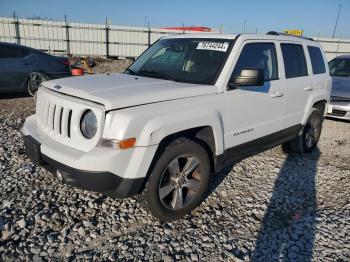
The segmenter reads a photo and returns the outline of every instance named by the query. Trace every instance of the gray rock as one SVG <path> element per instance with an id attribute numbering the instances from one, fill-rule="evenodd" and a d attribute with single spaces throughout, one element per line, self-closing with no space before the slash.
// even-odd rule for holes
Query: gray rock
<path id="1" fill-rule="evenodd" d="M 33 247 L 29 250 L 34 254 L 39 254 L 41 250 L 42 249 L 35 247 Z"/>
<path id="2" fill-rule="evenodd" d="M 23 218 L 18 221 L 16 222 L 18 223 L 16 223 L 18 227 L 23 229 L 24 228 L 26 227 L 26 222 L 24 218 Z"/>
<path id="3" fill-rule="evenodd" d="M 78 232 L 80 236 L 84 237 L 85 235 L 85 231 L 83 227 L 79 227 Z"/>
<path id="4" fill-rule="evenodd" d="M 199 261 L 199 259 L 198 254 L 191 254 L 191 261 Z"/>
<path id="5" fill-rule="evenodd" d="M 41 262 L 44 260 L 38 255 L 34 255 L 32 259 L 33 259 L 33 262 Z"/>

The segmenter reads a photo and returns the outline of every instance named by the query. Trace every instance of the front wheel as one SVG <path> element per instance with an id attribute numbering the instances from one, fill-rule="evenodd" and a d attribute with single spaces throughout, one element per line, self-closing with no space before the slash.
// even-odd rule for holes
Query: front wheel
<path id="1" fill-rule="evenodd" d="M 172 142 L 164 151 L 157 161 L 150 176 L 144 192 L 141 196 L 142 200 L 149 211 L 156 217 L 163 221 L 171 221 L 180 218 L 189 213 L 200 204 L 208 188 L 210 177 L 210 161 L 204 148 L 194 141 L 185 138 L 181 138 Z"/>
<path id="2" fill-rule="evenodd" d="M 308 153 L 313 151 L 316 147 L 320 137 L 322 128 L 323 120 L 324 119 L 323 114 L 318 108 L 313 108 L 311 114 L 306 123 L 301 133 L 294 139 L 285 145 L 294 152 L 301 153 Z"/>

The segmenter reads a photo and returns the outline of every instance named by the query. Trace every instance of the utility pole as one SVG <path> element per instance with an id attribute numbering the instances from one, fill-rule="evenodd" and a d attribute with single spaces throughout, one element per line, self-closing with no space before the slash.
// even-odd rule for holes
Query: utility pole
<path id="1" fill-rule="evenodd" d="M 151 31 L 150 22 L 149 19 L 147 24 L 148 30 L 148 48 L 151 44 Z"/>
<path id="2" fill-rule="evenodd" d="M 16 14 L 14 10 L 13 12 L 13 16 L 15 29 L 16 41 L 17 44 L 21 44 L 21 39 L 20 35 L 19 22 L 17 16 L 16 18 Z"/>
<path id="3" fill-rule="evenodd" d="M 243 23 L 243 33 L 245 33 L 246 29 L 246 24 L 247 20 L 244 20 Z"/>
<path id="4" fill-rule="evenodd" d="M 109 22 L 107 18 L 105 20 L 105 35 L 106 43 L 105 41 L 106 47 L 106 58 L 108 59 L 110 55 L 109 52 Z"/>
<path id="5" fill-rule="evenodd" d="M 70 40 L 69 29 L 69 25 L 68 23 L 66 13 L 64 16 L 65 24 L 64 28 L 65 26 L 66 37 L 66 51 L 68 56 L 70 56 Z"/>
<path id="6" fill-rule="evenodd" d="M 342 5 L 340 4 L 338 4 L 338 12 L 335 25 L 334 28 L 334 29 L 333 33 L 332 38 L 334 38 L 338 22 L 339 18 Z"/>

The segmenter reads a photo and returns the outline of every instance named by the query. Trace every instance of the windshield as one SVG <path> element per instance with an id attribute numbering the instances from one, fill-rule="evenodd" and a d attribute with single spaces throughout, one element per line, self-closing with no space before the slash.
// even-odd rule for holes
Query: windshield
<path id="1" fill-rule="evenodd" d="M 126 73 L 155 78 L 165 79 L 180 82 L 204 84 L 212 85 L 216 79 L 217 75 L 219 74 L 229 52 L 229 48 L 233 40 L 221 39 L 212 39 L 178 38 L 176 39 L 163 39 L 158 41 L 147 50 L 124 72 Z"/>
<path id="2" fill-rule="evenodd" d="M 350 75 L 350 59 L 347 59 L 337 58 L 329 62 L 330 75 L 332 76 L 349 77 Z"/>

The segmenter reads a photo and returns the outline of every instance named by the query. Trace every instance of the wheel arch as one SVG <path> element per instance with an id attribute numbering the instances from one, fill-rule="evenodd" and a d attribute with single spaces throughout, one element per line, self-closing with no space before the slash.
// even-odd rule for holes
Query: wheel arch
<path id="1" fill-rule="evenodd" d="M 325 112 L 327 101 L 325 100 L 321 100 L 313 104 L 314 109 L 315 108 L 318 108 L 322 113 L 326 113 Z"/>
<path id="2" fill-rule="evenodd" d="M 318 108 L 324 115 L 325 113 L 327 101 L 324 97 L 319 97 L 309 101 L 307 106 L 306 109 L 304 116 L 302 120 L 302 125 L 305 125 L 311 113 L 313 108 Z"/>
<path id="3" fill-rule="evenodd" d="M 215 156 L 216 144 L 213 130 L 211 126 L 202 126 L 198 127 L 191 128 L 170 134 L 166 136 L 161 140 L 153 157 L 149 167 L 143 184 L 140 189 L 140 193 L 143 191 L 147 183 L 149 177 L 152 171 L 157 160 L 163 152 L 164 152 L 168 145 L 177 139 L 184 137 L 194 141 L 201 145 L 206 151 L 208 155 L 210 162 L 210 167 L 212 172 L 216 171 L 215 170 Z"/>
<path id="4" fill-rule="evenodd" d="M 193 140 L 201 145 L 206 150 L 211 161 L 215 158 L 214 157 L 216 150 L 216 143 L 213 130 L 211 126 L 201 126 L 199 127 L 190 128 L 185 130 L 184 130 L 171 134 L 168 135 L 161 140 L 159 144 L 154 158 L 155 158 L 157 154 L 161 154 L 168 145 L 175 140 L 181 137 L 185 137 L 185 138 Z"/>

